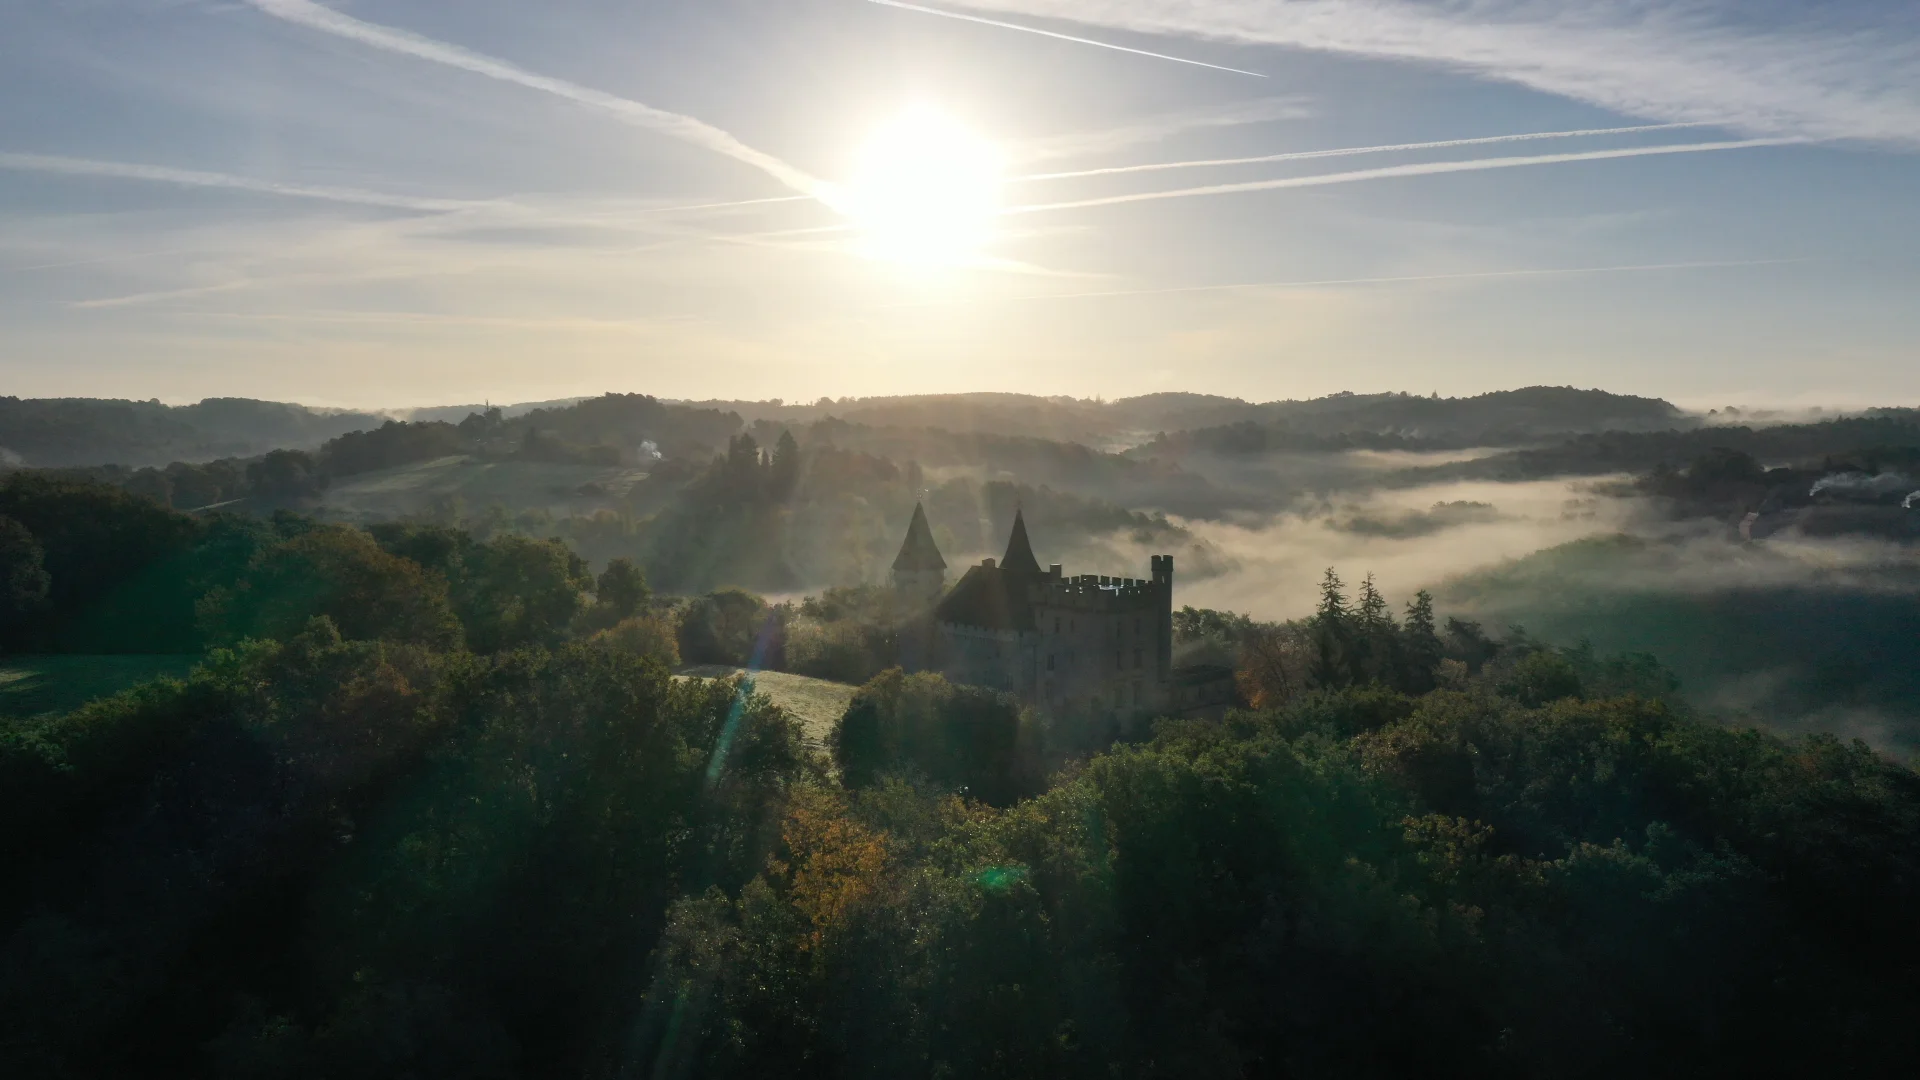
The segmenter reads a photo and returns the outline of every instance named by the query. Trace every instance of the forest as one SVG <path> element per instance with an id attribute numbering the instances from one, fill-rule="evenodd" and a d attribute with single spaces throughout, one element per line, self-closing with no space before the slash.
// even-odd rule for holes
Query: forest
<path id="1" fill-rule="evenodd" d="M 1813 526 L 1868 511 L 1898 523 L 1920 445 L 1902 414 L 1748 426 L 1636 399 L 1558 391 L 1451 400 L 1392 395 L 1258 406 L 1188 395 L 1103 403 L 1005 397 L 829 403 L 672 403 L 635 395 L 363 423 L 245 455 L 145 464 L 99 456 L 0 475 L 0 912 L 0 1071 L 31 1077 L 1346 1076 L 1905 1075 L 1920 1048 L 1920 777 L 1912 770 L 1913 566 L 1901 534 Z M 1233 670 L 1234 708 L 1094 733 L 996 692 L 901 668 L 920 610 L 888 587 L 883 569 L 917 500 L 952 568 L 997 549 L 1017 508 L 1050 558 L 1125 573 L 1150 550 L 1179 556 L 1175 659 Z M 1429 474 L 1574 457 L 1593 446 L 1612 467 L 1465 487 Z M 824 717 L 776 699 L 776 677 L 836 691 Z M 1417 457 L 1462 431 L 1485 452 L 1447 463 Z M 1524 557 L 1446 563 L 1513 534 Z"/>

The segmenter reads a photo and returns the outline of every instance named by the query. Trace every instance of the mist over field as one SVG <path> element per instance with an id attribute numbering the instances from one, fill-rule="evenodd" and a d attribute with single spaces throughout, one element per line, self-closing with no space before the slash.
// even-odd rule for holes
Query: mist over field
<path id="1" fill-rule="evenodd" d="M 1138 1075 L 1254 1075 L 1205 1031 L 1222 1015 L 1270 1062 L 1311 1044 L 1345 1062 L 1418 1032 L 1375 1076 L 1416 1075 L 1462 1030 L 1464 1074 L 1535 1076 L 1705 1075 L 1788 1029 L 1869 1063 L 1910 1059 L 1912 965 L 1905 960 L 1920 850 L 1920 532 L 1920 411 L 1888 409 L 1740 424 L 1606 391 L 1537 387 L 1465 398 L 1385 394 L 1260 403 L 1178 394 L 1112 401 L 995 396 L 689 404 L 633 394 L 386 416 L 259 402 L 0 401 L 0 859 L 24 869 L 0 893 L 0 1056 L 52 1077 L 66 1063 L 208 1062 L 217 1076 L 647 1075 L 633 1057 L 701 1063 L 653 1075 L 925 1075 Z M 1046 569 L 1139 581 L 1163 554 L 1176 560 L 1169 606 L 1108 586 L 1063 621 L 1031 615 Z M 1079 661 L 1102 682 L 1077 705 L 1030 689 Z M 1887 1039 L 1833 1029 L 1837 1001 Z M 1283 1005 L 1336 993 L 1340 1020 Z M 599 1004 L 557 1012 L 537 986 Z M 1599 1069 L 1566 1045 L 1609 1047 Z M 805 1071 L 795 1060 L 882 1065 Z M 1124 1031 L 1118 1015 L 1175 1019 Z M 1141 1060 L 1205 1063 L 1128 1072 Z"/>

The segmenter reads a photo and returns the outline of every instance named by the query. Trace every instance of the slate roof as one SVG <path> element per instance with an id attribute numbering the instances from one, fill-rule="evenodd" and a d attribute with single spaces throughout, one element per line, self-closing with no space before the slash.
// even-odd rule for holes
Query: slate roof
<path id="1" fill-rule="evenodd" d="M 920 571 L 945 570 L 947 566 L 935 543 L 922 505 L 917 504 L 901 549 L 892 566 L 894 571 Z"/>
<path id="2" fill-rule="evenodd" d="M 1040 575 L 1042 571 L 1032 549 L 1022 514 L 1017 508 L 1007 551 L 1000 564 L 1001 568 L 1010 572 Z"/>
<path id="3" fill-rule="evenodd" d="M 978 565 L 969 568 L 957 584 L 936 606 L 935 615 L 937 621 L 1000 631 L 1032 631 L 1036 626 L 1027 590 L 1032 577 L 998 567 Z"/>

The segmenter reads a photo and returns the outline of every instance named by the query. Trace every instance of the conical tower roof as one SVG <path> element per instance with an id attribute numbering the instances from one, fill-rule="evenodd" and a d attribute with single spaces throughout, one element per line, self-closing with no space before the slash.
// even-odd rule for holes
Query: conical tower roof
<path id="1" fill-rule="evenodd" d="M 1017 509 L 1007 550 L 1000 565 L 1004 570 L 1039 575 L 1042 571 L 1032 549 L 1021 511 Z"/>
<path id="2" fill-rule="evenodd" d="M 902 547 L 892 566 L 894 571 L 916 571 L 945 570 L 947 566 L 935 543 L 922 505 L 917 503 Z"/>

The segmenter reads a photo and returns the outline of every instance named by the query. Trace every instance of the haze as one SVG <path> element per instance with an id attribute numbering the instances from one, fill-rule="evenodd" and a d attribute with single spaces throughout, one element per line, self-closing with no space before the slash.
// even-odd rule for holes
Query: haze
<path id="1" fill-rule="evenodd" d="M 225 394 L 365 408 L 540 399 L 627 389 L 678 398 L 789 398 L 997 389 L 1113 397 L 1179 388 L 1269 401 L 1348 390 L 1470 393 L 1535 383 L 1601 385 L 1691 404 L 1879 404 L 1919 394 L 1917 278 L 1920 19 L 1909 5 L 1865 0 L 1801 7 L 1671 0 L 1649 4 L 1171 3 L 1160 0 L 960 0 L 942 7 L 841 0 L 555 3 L 261 0 L 0 1 L 0 375 L 14 395 L 194 399 Z"/>

